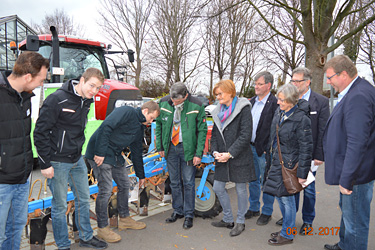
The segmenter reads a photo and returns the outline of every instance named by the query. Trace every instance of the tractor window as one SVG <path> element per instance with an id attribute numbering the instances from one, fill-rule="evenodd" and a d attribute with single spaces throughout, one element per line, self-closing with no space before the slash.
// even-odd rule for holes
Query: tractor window
<path id="1" fill-rule="evenodd" d="M 105 76 L 106 74 L 102 68 L 106 68 L 105 64 L 105 60 L 101 53 L 93 49 L 88 49 L 84 47 L 73 47 L 75 48 L 64 47 L 60 46 L 60 67 L 64 68 L 64 72 L 63 81 L 64 82 L 70 79 L 78 79 L 84 72 L 88 68 L 92 67 L 97 68 L 102 71 Z M 44 46 L 39 49 L 39 53 L 41 53 L 45 58 L 50 58 L 51 50 L 51 46 Z"/>

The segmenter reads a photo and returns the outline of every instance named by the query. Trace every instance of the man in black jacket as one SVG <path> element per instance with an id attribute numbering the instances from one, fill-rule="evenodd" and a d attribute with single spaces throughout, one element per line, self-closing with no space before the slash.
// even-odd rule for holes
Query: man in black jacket
<path id="1" fill-rule="evenodd" d="M 4 71 L 0 76 L 0 178 L 0 249 L 19 249 L 21 240 L 22 231 L 27 222 L 28 206 L 29 183 L 28 178 L 32 169 L 33 159 L 30 136 L 31 126 L 31 98 L 34 94 L 32 92 L 35 88 L 42 85 L 46 77 L 49 66 L 49 61 L 39 54 L 34 52 L 24 52 L 18 58 L 14 66 L 12 73 L 7 77 Z"/>
<path id="2" fill-rule="evenodd" d="M 90 138 L 86 152 L 86 158 L 93 169 L 98 182 L 99 191 L 96 201 L 96 211 L 98 227 L 98 237 L 103 239 L 108 242 L 117 242 L 121 240 L 121 236 L 111 230 L 108 225 L 108 216 L 107 209 L 109 200 L 112 194 L 112 177 L 118 186 L 117 201 L 117 206 L 120 218 L 118 225 L 118 229 L 135 229 L 137 230 L 146 228 L 146 223 L 135 221 L 130 217 L 128 205 L 128 197 L 130 184 L 127 171 L 125 167 L 125 162 L 121 154 L 123 150 L 129 147 L 131 151 L 131 157 L 136 175 L 139 179 L 139 187 L 143 186 L 145 177 L 142 157 L 144 132 L 145 125 L 150 124 L 160 113 L 159 105 L 152 101 L 144 103 L 142 108 L 133 109 L 133 107 L 123 106 L 115 109 L 105 120 Z"/>
<path id="3" fill-rule="evenodd" d="M 47 97 L 40 111 L 39 117 L 36 123 L 34 134 L 34 141 L 37 151 L 42 174 L 48 179 L 48 184 L 53 195 L 52 204 L 52 221 L 54 237 L 57 245 L 59 249 L 70 249 L 70 243 L 65 213 L 67 209 L 67 200 L 68 183 L 73 192 L 75 198 L 76 214 L 75 219 L 79 232 L 80 242 L 80 246 L 102 249 L 107 248 L 107 243 L 99 240 L 93 236 L 93 231 L 90 224 L 89 207 L 89 188 L 87 178 L 87 169 L 81 153 L 85 138 L 84 132 L 87 121 L 87 115 L 94 97 L 98 92 L 104 81 L 104 77 L 100 70 L 93 68 L 89 68 L 84 73 L 79 81 L 71 80 L 64 83 L 61 88 Z"/>
<path id="4" fill-rule="evenodd" d="M 278 106 L 276 97 L 270 92 L 273 84 L 273 77 L 271 73 L 264 70 L 255 76 L 255 92 L 256 96 L 251 99 L 253 123 L 253 131 L 251 143 L 251 147 L 253 154 L 254 163 L 257 180 L 249 183 L 249 199 L 250 205 L 249 209 L 245 215 L 246 220 L 260 215 L 257 222 L 258 225 L 266 225 L 270 221 L 273 210 L 273 205 L 275 197 L 264 192 L 262 198 L 263 202 L 262 213 L 260 214 L 260 203 L 259 201 L 261 193 L 261 186 L 263 186 L 264 180 L 264 174 L 266 166 L 266 153 L 270 151 L 267 147 L 270 133 L 270 129 L 274 113 Z"/>
<path id="5" fill-rule="evenodd" d="M 308 101 L 310 106 L 310 112 L 311 126 L 313 138 L 313 159 L 311 170 L 315 176 L 318 167 L 324 163 L 322 140 L 324 129 L 330 114 L 329 109 L 329 102 L 328 98 L 315 92 L 310 89 L 310 85 L 312 77 L 311 71 L 308 68 L 300 67 L 293 70 L 291 83 L 297 87 L 300 95 L 300 99 L 304 99 Z M 315 217 L 315 204 L 316 198 L 315 181 L 304 189 L 303 194 L 303 203 L 302 212 L 303 224 L 299 232 L 302 235 L 306 235 L 313 230 L 312 228 L 312 224 Z M 297 212 L 299 205 L 299 193 L 295 194 L 296 200 Z"/>

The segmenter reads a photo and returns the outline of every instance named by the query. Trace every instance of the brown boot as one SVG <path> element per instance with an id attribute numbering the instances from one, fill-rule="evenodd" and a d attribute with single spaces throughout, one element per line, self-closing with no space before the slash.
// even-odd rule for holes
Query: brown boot
<path id="1" fill-rule="evenodd" d="M 99 228 L 97 232 L 97 237 L 102 239 L 106 241 L 107 242 L 112 243 L 119 242 L 121 240 L 121 236 L 110 229 L 108 225 L 107 227 L 103 228 Z"/>
<path id="2" fill-rule="evenodd" d="M 133 229 L 137 230 L 146 228 L 146 224 L 144 222 L 140 222 L 136 221 L 129 216 L 128 217 L 120 218 L 118 225 L 118 228 L 121 229 Z"/>

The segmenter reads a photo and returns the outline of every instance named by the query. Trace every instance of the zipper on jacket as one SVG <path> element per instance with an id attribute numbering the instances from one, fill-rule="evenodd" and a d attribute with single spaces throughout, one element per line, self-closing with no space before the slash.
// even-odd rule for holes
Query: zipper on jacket
<path id="1" fill-rule="evenodd" d="M 63 148 L 64 142 L 66 132 L 64 129 L 61 142 L 60 153 L 61 153 Z"/>
<path id="2" fill-rule="evenodd" d="M 187 127 L 188 130 L 189 128 L 188 123 L 187 116 L 185 116 L 185 120 Z"/>

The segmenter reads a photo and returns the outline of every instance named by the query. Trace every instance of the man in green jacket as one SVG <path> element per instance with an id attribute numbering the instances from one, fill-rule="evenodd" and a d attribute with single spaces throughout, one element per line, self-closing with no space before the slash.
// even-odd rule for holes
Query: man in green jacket
<path id="1" fill-rule="evenodd" d="M 156 120 L 156 147 L 161 157 L 165 157 L 167 161 L 167 165 L 171 183 L 172 195 L 172 205 L 174 210 L 171 216 L 166 219 L 166 223 L 172 223 L 185 216 L 185 220 L 183 224 L 183 229 L 188 229 L 193 226 L 193 222 L 195 203 L 195 175 L 196 165 L 200 164 L 203 153 L 207 130 L 206 118 L 205 114 L 204 107 L 200 100 L 190 95 L 185 85 L 180 82 L 173 84 L 170 90 L 170 95 L 161 99 L 159 104 L 160 108 L 160 115 Z"/>

